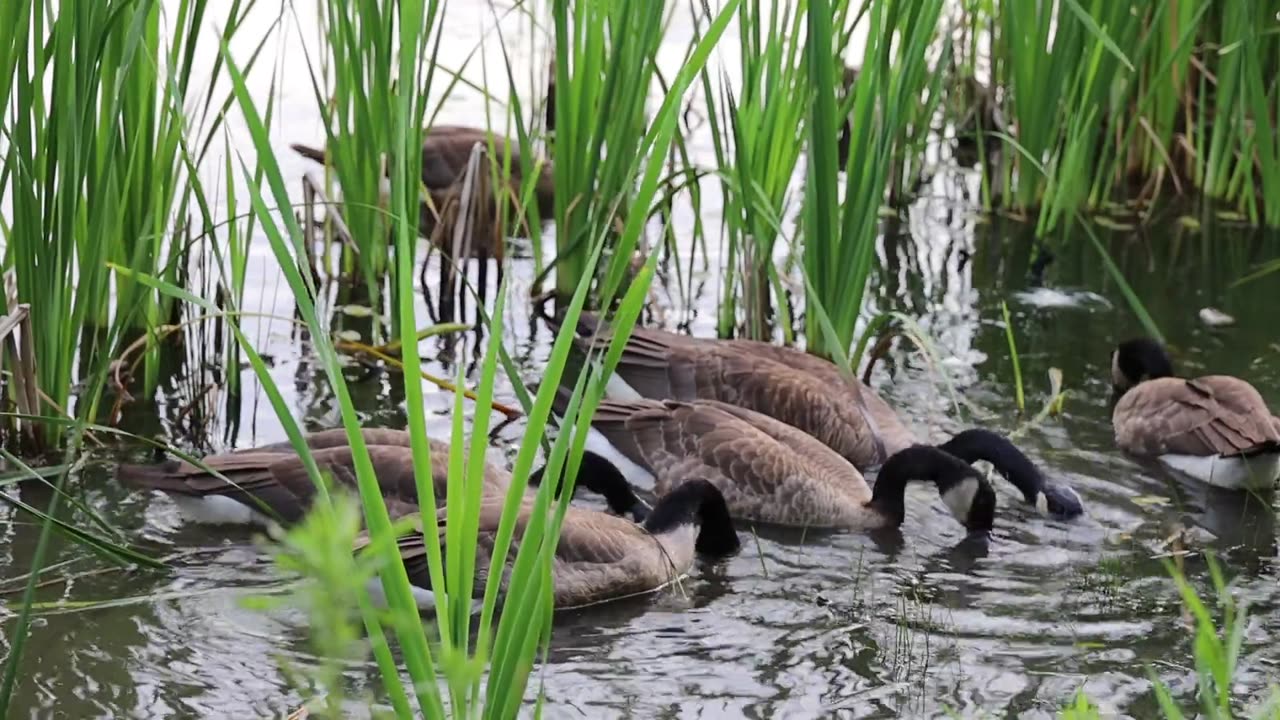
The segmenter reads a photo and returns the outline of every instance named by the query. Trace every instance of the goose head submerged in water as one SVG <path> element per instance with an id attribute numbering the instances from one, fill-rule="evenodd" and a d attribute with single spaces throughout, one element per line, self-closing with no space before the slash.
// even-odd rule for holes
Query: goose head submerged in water
<path id="1" fill-rule="evenodd" d="M 687 402 L 716 402 L 768 416 L 802 432 L 831 449 L 860 471 L 870 471 L 903 449 L 920 443 L 889 404 L 868 386 L 830 362 L 803 351 L 754 340 L 698 338 L 650 328 L 632 328 L 616 366 L 606 383 L 606 394 L 611 401 L 668 400 Z M 1050 482 L 1016 446 L 996 433 L 980 428 L 961 433 L 938 447 L 967 462 L 986 461 L 1018 488 L 1024 500 L 1041 512 L 1066 520 L 1084 513 L 1080 497 L 1066 485 Z M 576 326 L 577 343 L 584 352 L 603 350 L 612 339 L 612 331 L 598 316 L 582 313 Z M 562 380 L 566 391 L 573 387 L 569 373 Z M 559 328 L 560 319 L 546 318 L 552 328 Z"/>
<path id="2" fill-rule="evenodd" d="M 933 483 L 948 511 L 973 535 L 989 535 L 993 528 L 997 502 L 994 490 L 982 475 L 966 462 L 936 447 L 925 445 L 915 445 L 902 450 L 890 457 L 881 468 L 874 484 L 872 499 L 867 505 L 884 515 L 894 527 L 900 525 L 905 517 L 904 497 L 906 485 L 912 481 Z"/>
<path id="3" fill-rule="evenodd" d="M 949 512 L 971 533 L 990 533 L 997 499 L 985 477 L 966 462 L 937 447 L 916 444 L 894 454 L 882 467 L 873 488 L 846 459 L 802 431 L 762 414 L 716 401 L 689 402 L 641 400 L 602 402 L 593 417 L 582 462 L 577 471 L 579 482 L 615 486 L 609 506 L 617 513 L 648 521 L 646 507 L 633 496 L 631 485 L 650 485 L 661 500 L 692 479 L 706 480 L 720 491 L 733 518 L 768 525 L 832 529 L 869 530 L 898 527 L 905 519 L 905 487 L 912 481 L 933 483 Z M 530 481 L 539 482 L 540 471 Z"/>
<path id="4" fill-rule="evenodd" d="M 937 447 L 970 464 L 981 460 L 991 463 L 995 470 L 1020 491 L 1025 502 L 1033 506 L 1041 513 L 1059 519 L 1072 519 L 1084 513 L 1083 501 L 1075 490 L 1065 485 L 1048 481 L 1034 463 L 1005 437 L 987 429 L 975 428 L 962 431 Z"/>

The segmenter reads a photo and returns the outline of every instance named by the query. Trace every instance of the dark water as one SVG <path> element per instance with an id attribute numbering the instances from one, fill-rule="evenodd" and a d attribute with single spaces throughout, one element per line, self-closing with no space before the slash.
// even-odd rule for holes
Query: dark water
<path id="1" fill-rule="evenodd" d="M 1142 329 L 1084 235 L 1058 236 L 1043 288 L 1027 285 L 1033 243 L 1027 226 L 978 218 L 966 209 L 973 177 L 937 181 L 901 221 L 886 228 L 868 309 L 908 313 L 936 340 L 945 373 L 966 405 L 957 411 L 938 375 L 910 346 L 900 343 L 878 367 L 873 383 L 923 437 L 937 439 L 972 423 L 1012 432 L 1048 400 L 1048 369 L 1060 368 L 1068 394 L 1064 413 L 1024 430 L 1019 441 L 1054 477 L 1075 487 L 1087 502 L 1089 516 L 1071 524 L 1040 519 L 1003 491 L 996 540 L 984 558 L 957 547 L 962 534 L 928 491 L 913 492 L 899 537 L 845 534 L 803 538 L 763 536 L 726 564 L 698 567 L 683 587 L 645 600 L 558 615 L 549 663 L 532 678 L 546 693 L 549 717 L 789 717 L 1050 716 L 1081 687 L 1108 713 L 1148 718 L 1155 710 L 1146 668 L 1154 669 L 1189 707 L 1194 679 L 1188 632 L 1160 559 L 1176 543 L 1193 551 L 1184 564 L 1201 592 L 1209 586 L 1201 550 L 1218 554 L 1235 595 L 1251 609 L 1235 692 L 1243 704 L 1257 699 L 1279 675 L 1280 593 L 1273 499 L 1204 490 L 1144 469 L 1115 453 L 1108 415 L 1106 374 L 1111 346 Z M 156 555 L 181 554 L 166 573 L 114 571 L 79 548 L 57 545 L 49 561 L 72 580 L 43 588 L 12 717 L 279 717 L 301 704 L 276 661 L 308 662 L 306 622 L 299 612 L 248 610 L 242 600 L 283 583 L 249 534 L 186 526 L 167 499 L 127 493 L 110 481 L 110 450 L 80 471 L 76 492 L 140 548 Z M 1258 262 L 1280 256 L 1280 241 L 1208 218 L 1194 231 L 1171 216 L 1147 231 L 1096 230 L 1169 340 L 1182 372 L 1232 372 L 1252 381 L 1274 408 L 1280 408 L 1280 342 L 1274 318 L 1280 275 L 1233 287 Z M 248 370 L 242 393 L 207 392 L 208 374 L 198 370 L 211 338 L 205 335 L 172 360 L 171 373 L 155 402 L 130 404 L 121 423 L 130 431 L 169 436 L 196 450 L 222 449 L 284 439 L 279 425 Z M 339 425 L 336 403 L 288 322 L 251 319 L 245 330 L 273 359 L 272 373 L 297 416 L 312 430 Z M 701 271 L 687 306 L 673 277 L 654 293 L 651 322 L 712 335 L 718 275 Z M 347 379 L 368 425 L 403 424 L 403 387 L 395 372 L 352 366 Z M 537 382 L 552 336 L 514 299 L 506 316 L 506 341 L 527 382 Z M 0 579 L 26 573 L 39 530 L 28 519 L 0 506 Z M 265 244 L 254 247 L 246 307 L 288 317 L 292 305 Z M 281 144 L 320 137 L 309 86 L 287 83 L 279 114 L 307 119 L 276 130 Z M 430 370 L 445 376 L 472 362 L 475 338 L 423 343 Z M 1013 316 L 1029 411 L 1021 417 L 1014 404 L 1014 376 L 1001 313 L 1003 300 Z M 447 437 L 452 394 L 428 392 L 432 435 Z M 513 298 L 527 296 L 533 268 L 526 251 L 513 262 Z M 1234 327 L 1209 330 L 1196 314 L 1210 304 L 1235 317 Z M 2 583 L 0 627 L 11 633 L 18 591 Z M 369 319 L 338 312 L 333 327 L 368 334 Z M 372 666 L 350 669 L 355 689 L 377 683 Z M 448 104 L 442 121 L 475 121 L 467 105 Z M 504 430 L 494 461 L 523 434 L 517 424 Z M 286 172 L 295 178 L 310 167 L 282 153 Z M 455 41 L 470 48 L 479 36 L 462 22 Z M 47 494 L 23 487 L 22 499 L 43 507 Z M 678 234 L 692 225 L 688 208 L 675 218 Z M 329 289 L 330 306 L 347 305 L 339 290 Z M 694 137 L 694 149 L 705 151 L 705 129 Z M 712 199 L 703 217 L 719 216 Z"/>

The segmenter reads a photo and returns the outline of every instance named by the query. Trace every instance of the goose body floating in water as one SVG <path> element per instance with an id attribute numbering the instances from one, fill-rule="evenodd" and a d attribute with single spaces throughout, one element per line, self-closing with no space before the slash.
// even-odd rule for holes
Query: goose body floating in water
<path id="1" fill-rule="evenodd" d="M 720 557 L 736 550 L 739 542 L 720 493 L 708 483 L 693 483 L 659 502 L 640 524 L 613 514 L 573 506 L 567 509 L 553 565 L 554 596 L 557 607 L 581 606 L 657 590 L 689 571 L 696 552 Z M 174 499 L 183 515 L 195 522 L 216 524 L 287 525 L 299 522 L 315 498 L 315 489 L 300 458 L 287 442 L 204 457 L 201 461 L 226 479 L 179 459 L 151 465 L 119 465 L 116 478 L 127 487 L 160 491 Z M 396 540 L 420 607 L 434 607 L 408 432 L 389 429 L 366 429 L 361 431 L 391 518 L 417 517 L 417 529 Z M 511 476 L 505 470 L 485 465 L 479 523 L 477 595 L 481 593 Z M 305 439 L 319 468 L 350 489 L 357 487 L 353 456 L 345 430 L 337 429 L 308 434 Z M 579 485 L 604 496 L 616 513 L 628 511 L 636 498 L 622 478 L 592 475 Z M 430 445 L 434 491 L 441 506 L 446 502 L 449 444 L 432 439 Z M 514 541 L 518 545 L 533 509 L 532 498 L 523 498 Z M 381 583 L 376 577 L 368 585 L 375 598 L 382 600 Z M 446 508 L 437 509 L 443 548 Z M 367 534 L 361 533 L 356 542 L 356 551 L 368 545 Z"/>
<path id="2" fill-rule="evenodd" d="M 1256 389 L 1244 380 L 1232 376 L 1214 375 L 1191 378 L 1176 377 L 1166 349 L 1150 338 L 1138 338 L 1122 342 L 1112 353 L 1111 374 L 1115 401 L 1112 418 L 1116 441 L 1121 450 L 1137 457 L 1156 459 L 1172 470 L 1210 484 L 1228 489 L 1271 488 L 1280 474 L 1280 426 Z"/>
<path id="3" fill-rule="evenodd" d="M 934 483 L 948 511 L 971 533 L 986 534 L 992 529 L 997 497 L 985 478 L 967 463 L 935 447 L 919 445 L 902 449 L 883 464 L 873 489 L 847 460 L 804 432 L 772 418 L 747 409 L 714 401 L 635 400 L 602 402 L 595 412 L 578 476 L 584 482 L 651 484 L 660 499 L 680 490 L 691 479 L 708 481 L 722 493 L 732 518 L 773 525 L 833 529 L 865 530 L 898 527 L 905 518 L 904 491 L 910 481 Z"/>
<path id="4" fill-rule="evenodd" d="M 891 407 L 875 391 L 830 362 L 803 351 L 755 340 L 697 338 L 649 328 L 635 328 L 626 342 L 619 361 L 605 388 L 608 398 L 617 400 L 670 399 L 682 401 L 713 400 L 760 413 L 797 428 L 840 455 L 860 471 L 870 470 L 905 449 L 920 444 Z M 985 429 L 966 430 L 938 447 L 969 464 L 984 459 L 1016 487 L 1027 504 L 1052 517 L 1070 519 L 1083 514 L 1083 504 L 1077 492 L 1065 485 L 1049 481 L 1021 451 L 1004 437 Z M 577 327 L 578 345 L 587 351 L 608 345 L 610 333 L 594 315 L 583 313 Z"/>
<path id="5" fill-rule="evenodd" d="M 245 524 L 266 527 L 274 521 L 287 525 L 300 520 L 315 498 L 315 489 L 303 462 L 289 443 L 285 442 L 202 457 L 202 464 L 224 477 L 182 460 L 171 460 L 157 464 L 120 464 L 115 474 L 120 483 L 130 488 L 159 491 L 169 496 L 188 520 L 203 524 Z M 418 501 L 409 432 L 374 428 L 361 430 L 385 502 L 392 518 L 418 511 Z M 319 470 L 330 473 L 334 481 L 354 490 L 357 484 L 353 452 L 344 428 L 307 434 L 306 441 Z M 434 491 L 442 505 L 447 487 L 449 444 L 429 438 Z M 483 476 L 484 494 L 503 497 L 511 481 L 508 472 L 487 464 Z"/>
<path id="6" fill-rule="evenodd" d="M 723 497 L 714 485 L 704 481 L 691 481 L 659 500 L 641 523 L 593 509 L 571 506 L 566 509 L 552 565 L 554 606 L 558 609 L 580 607 L 658 591 L 690 572 L 697 554 L 717 558 L 736 552 L 740 544 Z M 398 548 L 414 590 L 415 600 L 420 607 L 435 607 L 435 599 L 431 592 L 426 543 L 420 520 L 417 529 L 398 539 Z M 473 598 L 482 598 L 503 508 L 503 500 L 486 498 L 479 511 L 477 561 Z M 510 554 L 514 558 L 534 510 L 532 501 L 527 499 L 519 509 Z M 438 536 L 443 556 L 445 545 L 444 512 L 439 510 L 440 529 Z M 505 592 L 509 578 L 505 573 L 500 588 Z M 358 544 L 368 543 L 366 536 Z"/>

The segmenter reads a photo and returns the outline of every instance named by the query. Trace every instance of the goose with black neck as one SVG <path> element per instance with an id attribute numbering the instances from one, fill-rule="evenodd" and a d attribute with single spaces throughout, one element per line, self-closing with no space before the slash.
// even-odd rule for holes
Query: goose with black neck
<path id="1" fill-rule="evenodd" d="M 640 524 L 600 511 L 574 506 L 567 507 L 556 548 L 553 566 L 553 601 L 556 609 L 576 608 L 657 591 L 689 572 L 697 555 L 719 558 L 732 554 L 741 546 L 724 499 L 716 487 L 704 480 L 694 479 L 659 500 Z M 397 546 L 420 607 L 434 607 L 425 540 L 420 528 L 398 539 Z M 481 505 L 478 524 L 476 581 L 472 597 L 481 598 L 503 511 L 504 500 L 487 498 Z M 517 517 L 512 555 L 517 552 L 534 507 L 532 500 L 526 500 Z M 446 532 L 443 515 L 439 515 L 439 541 L 445 558 Z M 583 486 L 598 487 L 598 483 L 588 480 Z M 508 578 L 504 575 L 502 589 L 505 593 Z"/>
<path id="2" fill-rule="evenodd" d="M 578 478 L 593 483 L 651 485 L 659 499 L 668 496 L 693 477 L 708 482 L 721 491 L 732 518 L 761 524 L 822 529 L 870 530 L 900 526 L 905 518 L 905 488 L 912 481 L 934 484 L 948 512 L 970 532 L 985 535 L 993 529 L 996 495 L 987 480 L 966 462 L 938 448 L 923 444 L 900 450 L 883 465 L 874 488 L 844 458 L 805 433 L 760 413 L 713 401 L 689 402 L 641 400 L 601 403 L 594 416 Z M 618 491 L 612 509 L 636 517 L 645 517 L 643 504 Z M 589 480 L 582 476 L 587 473 L 597 476 Z"/>
<path id="3" fill-rule="evenodd" d="M 1221 374 L 1182 379 L 1174 374 L 1173 363 L 1163 345 L 1149 338 L 1136 338 L 1120 343 L 1111 357 L 1112 421 L 1117 444 L 1121 450 L 1136 457 L 1158 460 L 1162 465 L 1197 480 L 1228 489 L 1271 489 L 1280 475 L 1280 425 L 1254 386 L 1239 378 Z"/>
<path id="4" fill-rule="evenodd" d="M 639 400 L 716 401 L 766 415 L 806 433 L 840 455 L 860 471 L 872 470 L 898 451 L 920 443 L 889 404 L 871 388 L 828 361 L 798 349 L 753 340 L 698 338 L 651 328 L 634 328 L 628 337 L 615 370 L 606 384 L 606 396 L 613 401 Z M 1075 517 L 1084 511 L 1078 495 L 1066 486 L 1046 482 L 1034 465 L 1011 442 L 992 432 L 956 437 L 951 452 L 968 461 L 983 459 L 990 461 L 1002 475 L 1018 486 L 1024 500 L 1040 511 L 1062 518 Z M 612 331 L 595 315 L 583 312 L 577 325 L 577 343 L 582 350 L 591 351 L 608 345 Z M 576 380 L 566 373 L 563 382 L 570 384 Z M 559 320 L 547 318 L 549 325 L 558 327 Z"/>

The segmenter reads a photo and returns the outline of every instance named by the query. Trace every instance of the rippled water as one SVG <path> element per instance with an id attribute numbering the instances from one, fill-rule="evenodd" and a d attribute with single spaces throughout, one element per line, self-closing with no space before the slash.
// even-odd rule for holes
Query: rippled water
<path id="1" fill-rule="evenodd" d="M 873 383 L 927 439 L 979 422 L 1006 432 L 1021 426 L 1000 307 L 1005 300 L 1013 317 L 1031 415 L 1048 399 L 1048 369 L 1061 368 L 1069 394 L 1064 413 L 1027 430 L 1019 442 L 1055 477 L 1076 487 L 1087 503 L 1089 516 L 1071 524 L 1037 518 L 1004 488 L 995 541 L 984 556 L 957 546 L 963 535 L 929 491 L 915 487 L 899 534 L 761 535 L 727 563 L 699 566 L 682 588 L 645 599 L 557 615 L 550 659 L 533 677 L 546 693 L 549 717 L 780 717 L 980 715 L 1049 716 L 1081 686 L 1107 711 L 1144 718 L 1155 709 L 1145 670 L 1152 666 L 1188 704 L 1193 682 L 1188 631 L 1159 558 L 1175 535 L 1184 547 L 1218 553 L 1235 591 L 1252 609 L 1236 692 L 1246 702 L 1277 677 L 1280 593 L 1273 500 L 1197 488 L 1140 467 L 1114 452 L 1104 380 L 1111 346 L 1141 329 L 1085 236 L 1062 237 L 1042 288 L 1027 286 L 1032 232 L 1019 224 L 979 221 L 965 209 L 973 178 L 943 180 L 885 235 L 869 305 L 911 314 L 935 338 L 943 355 L 941 366 L 969 407 L 960 410 L 918 353 L 899 345 L 879 367 Z M 306 626 L 297 612 L 244 610 L 241 599 L 281 583 L 250 534 L 187 526 L 165 498 L 127 493 L 109 480 L 111 456 L 104 452 L 80 474 L 84 498 L 141 548 L 157 555 L 178 554 L 168 573 L 110 571 L 80 548 L 59 546 L 51 556 L 73 580 L 43 588 L 13 717 L 250 717 L 288 713 L 301 702 L 278 668 L 277 658 L 306 663 Z M 1172 221 L 1136 237 L 1097 230 L 1172 344 L 1182 372 L 1234 373 L 1252 380 L 1274 408 L 1280 408 L 1280 344 L 1273 321 L 1280 275 L 1232 287 L 1255 263 L 1280 254 L 1277 240 L 1207 220 L 1195 233 Z M 217 450 L 284 438 L 249 374 L 240 400 L 214 392 L 190 411 L 200 374 L 179 359 L 154 412 L 141 403 L 130 406 L 123 423 L 132 431 L 184 437 L 201 425 Z M 335 403 L 285 322 L 258 321 L 249 331 L 274 356 L 273 372 L 296 412 L 314 430 L 339 424 Z M 395 426 L 403 422 L 403 391 L 395 374 L 355 367 L 347 375 L 368 424 Z M 710 290 L 687 308 L 674 289 L 655 291 L 653 321 L 706 336 L 714 332 L 715 275 L 694 278 Z M 511 303 L 506 339 L 527 381 L 537 381 L 551 337 L 521 303 Z M 0 578 L 24 573 L 39 531 L 27 519 L 0 507 Z M 262 246 L 252 262 L 252 306 L 287 315 L 290 303 Z M 423 345 L 435 372 L 453 372 L 453 358 L 470 360 L 474 339 L 454 347 L 439 339 Z M 451 395 L 431 391 L 432 434 L 447 436 Z M 1236 317 L 1234 327 L 1209 330 L 1196 317 L 1209 304 Z M 527 294 L 533 263 L 516 259 L 514 294 Z M 1185 564 L 1198 588 L 1208 586 L 1204 561 L 1195 554 Z M 294 98 L 282 110 L 313 121 L 309 97 Z M 9 629 L 17 592 L 0 595 L 0 622 Z M 307 140 L 308 122 L 291 123 L 279 140 Z M 375 683 L 371 666 L 350 672 L 354 688 Z M 367 330 L 368 320 L 338 314 L 334 326 Z M 494 459 L 523 432 L 518 425 L 507 428 Z M 23 487 L 22 499 L 43 507 L 48 495 Z M 299 176 L 308 166 L 286 157 L 288 171 Z"/>

